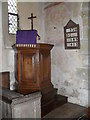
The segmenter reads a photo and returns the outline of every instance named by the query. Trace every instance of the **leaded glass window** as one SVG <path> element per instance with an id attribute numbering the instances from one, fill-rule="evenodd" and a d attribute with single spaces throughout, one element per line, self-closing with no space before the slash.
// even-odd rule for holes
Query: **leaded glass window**
<path id="1" fill-rule="evenodd" d="M 8 27 L 9 29 L 8 30 L 10 34 L 16 34 L 16 33 L 18 26 L 18 20 L 17 7 L 17 0 L 8 0 Z"/>

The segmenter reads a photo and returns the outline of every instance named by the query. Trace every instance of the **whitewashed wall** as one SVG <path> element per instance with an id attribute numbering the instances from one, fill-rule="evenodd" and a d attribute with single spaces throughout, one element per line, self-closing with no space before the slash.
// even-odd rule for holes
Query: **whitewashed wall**
<path id="1" fill-rule="evenodd" d="M 0 2 L 0 71 L 2 71 L 2 2 Z"/>
<path id="2" fill-rule="evenodd" d="M 88 97 L 88 103 L 90 107 L 90 2 L 89 0 L 88 7 L 89 8 L 88 15 L 88 88 L 89 92 L 88 95 L 89 99 Z"/>
<path id="3" fill-rule="evenodd" d="M 2 2 L 0 2 L 0 71 L 2 71 Z M 2 117 L 2 113 L 1 110 L 2 112 L 1 105 L 2 105 L 0 100 L 0 120 Z M 1 81 L 2 78 L 0 76 L 0 84 L 2 84 Z M 1 96 L 2 92 L 0 89 L 0 94 Z"/>
<path id="4" fill-rule="evenodd" d="M 16 39 L 15 35 L 9 35 L 8 32 L 8 6 L 7 2 L 2 2 L 2 17 L 1 15 L 2 23 L 2 40 L 1 38 L 2 42 L 1 45 L 0 43 L 2 50 L 2 56 L 0 56 L 2 61 L 2 69 L 0 70 L 1 72 L 6 71 L 10 71 L 10 79 L 11 83 L 10 81 L 11 88 L 9 89 L 14 89 L 14 86 L 13 86 L 15 82 L 14 71 L 14 52 L 11 46 L 15 43 Z"/>
<path id="5" fill-rule="evenodd" d="M 43 3 L 35 2 L 19 2 L 21 0 L 18 0 L 18 4 L 17 3 L 18 9 L 19 18 L 20 20 L 19 21 L 20 25 L 20 29 L 23 30 L 30 30 L 31 28 L 31 20 L 27 18 L 31 16 L 31 14 L 32 12 L 35 17 L 36 15 L 36 18 L 34 18 L 33 22 L 34 26 L 33 24 L 33 29 L 36 29 L 37 30 L 39 35 L 40 35 L 41 39 L 41 41 L 38 42 L 42 42 L 43 39 L 44 42 L 44 16 L 43 11 L 44 13 L 43 8 L 44 7 L 43 4 L 45 3 L 41 2 Z"/>
<path id="6" fill-rule="evenodd" d="M 69 103 L 70 102 L 85 106 L 88 106 L 88 59 L 89 55 L 88 50 L 88 3 L 76 2 L 70 3 L 64 2 L 56 5 L 56 4 L 50 3 L 45 4 L 45 10 L 44 8 L 45 16 L 45 38 L 46 36 L 45 42 L 54 44 L 54 48 L 52 51 L 52 75 L 51 73 L 52 82 L 54 85 L 54 87 L 58 88 L 58 94 L 68 96 Z M 71 19 L 78 24 L 79 24 L 80 28 L 80 49 L 72 50 L 66 50 L 64 46 L 64 27 L 70 19 Z"/>

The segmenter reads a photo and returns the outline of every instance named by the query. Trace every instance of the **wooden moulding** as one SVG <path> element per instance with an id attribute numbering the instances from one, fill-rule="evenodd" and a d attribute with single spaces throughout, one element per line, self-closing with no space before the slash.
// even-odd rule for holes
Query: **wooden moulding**
<path id="1" fill-rule="evenodd" d="M 7 72 L 0 72 L 0 87 L 1 87 L 5 88 L 10 89 L 10 72 L 6 71 Z"/>

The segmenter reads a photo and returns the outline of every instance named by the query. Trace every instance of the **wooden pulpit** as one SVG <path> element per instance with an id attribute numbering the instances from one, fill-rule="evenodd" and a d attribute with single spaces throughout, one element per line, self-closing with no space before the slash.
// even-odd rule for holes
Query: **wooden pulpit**
<path id="1" fill-rule="evenodd" d="M 51 49 L 52 49 L 54 45 L 48 44 L 47 44 L 40 43 L 35 46 L 37 47 L 31 47 L 33 48 L 27 47 L 17 47 L 14 45 L 13 47 L 15 51 L 15 72 L 16 80 L 18 81 L 18 85 L 17 92 L 24 94 L 28 94 L 32 93 L 36 91 L 41 91 L 42 95 L 41 104 L 42 116 L 43 116 L 57 106 L 61 105 L 62 104 L 67 102 L 67 97 L 59 96 L 57 96 L 57 89 L 53 88 L 53 86 L 51 82 Z"/>
<path id="2" fill-rule="evenodd" d="M 37 44 L 37 47 L 29 48 L 31 47 L 14 47 L 15 53 L 15 61 L 16 65 L 15 63 L 16 73 L 16 80 L 18 80 L 18 89 L 17 91 L 23 94 L 26 94 L 34 92 L 40 90 L 44 92 L 49 91 L 52 89 L 51 76 L 51 57 L 50 52 L 53 46 L 54 45 L 46 44 Z"/>

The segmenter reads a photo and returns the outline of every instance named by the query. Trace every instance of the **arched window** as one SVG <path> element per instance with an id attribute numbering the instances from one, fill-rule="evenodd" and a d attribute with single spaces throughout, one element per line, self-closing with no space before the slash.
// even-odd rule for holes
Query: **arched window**
<path id="1" fill-rule="evenodd" d="M 18 28 L 19 25 L 18 22 L 19 17 L 18 19 L 17 8 L 17 0 L 8 0 L 8 32 L 11 34 L 16 34 L 16 32 Z"/>

